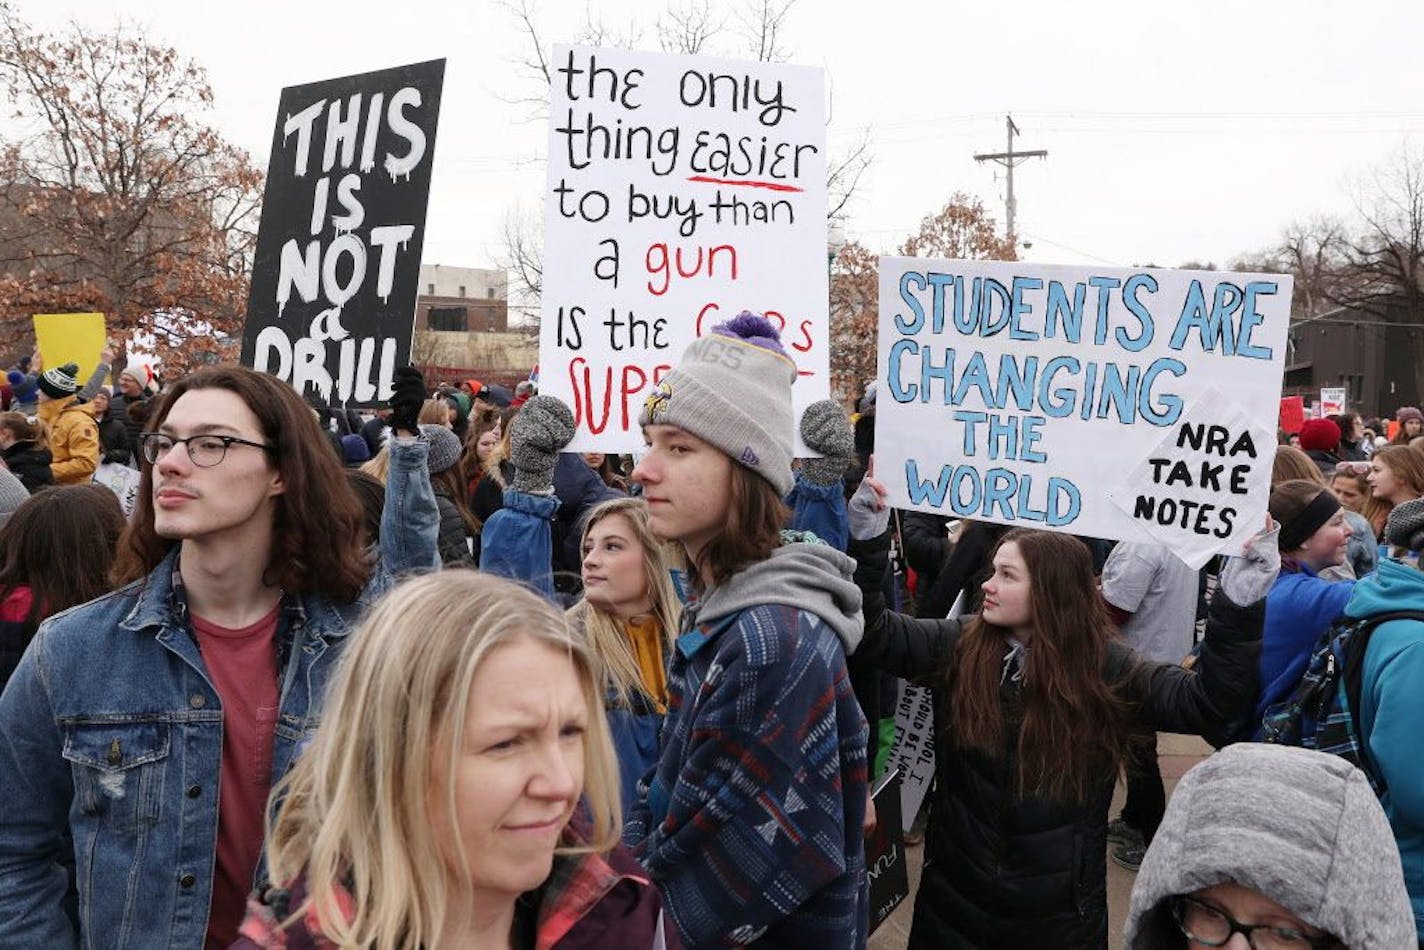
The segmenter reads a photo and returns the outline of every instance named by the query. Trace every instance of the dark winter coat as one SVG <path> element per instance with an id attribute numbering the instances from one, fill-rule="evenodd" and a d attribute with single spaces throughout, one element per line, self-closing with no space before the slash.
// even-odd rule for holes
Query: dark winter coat
<path id="1" fill-rule="evenodd" d="M 107 411 L 102 419 L 96 420 L 101 446 L 100 463 L 107 464 L 133 465 L 135 461 L 135 443 L 130 439 L 125 421 Z"/>
<path id="2" fill-rule="evenodd" d="M 144 424 L 132 420 L 128 412 L 129 406 L 133 403 L 148 403 L 152 397 L 144 396 L 131 398 L 125 395 L 120 391 L 115 391 L 110 400 L 110 406 L 106 415 L 120 421 L 127 433 L 131 445 L 138 446 L 138 436 L 145 428 Z"/>
<path id="3" fill-rule="evenodd" d="M 31 494 L 54 483 L 51 467 L 52 455 L 48 449 L 39 447 L 33 441 L 18 441 L 0 453 L 0 457 Z"/>
<path id="4" fill-rule="evenodd" d="M 1011 678 L 1000 693 L 1007 731 L 1003 753 L 994 757 L 958 747 L 942 738 L 955 726 L 945 721 L 946 706 L 936 690 L 937 772 L 926 842 L 926 859 L 909 942 L 910 948 L 1032 947 L 1036 950 L 1104 948 L 1109 944 L 1105 873 L 1107 818 L 1116 775 L 1106 774 L 1085 805 L 1019 797 L 1014 788 L 1018 685 Z M 1199 734 L 1251 707 L 1265 603 L 1240 608 L 1221 594 L 1214 598 L 1197 671 L 1144 661 L 1120 641 L 1110 642 L 1102 675 L 1136 711 L 1137 724 L 1146 730 Z M 860 564 L 856 579 L 863 593 L 866 634 L 856 655 L 906 678 L 932 677 L 934 683 L 943 683 L 962 628 L 957 621 L 911 618 L 887 611 L 881 589 L 889 542 L 886 535 L 874 541 L 852 543 L 850 552 Z"/>
<path id="5" fill-rule="evenodd" d="M 901 518 L 901 534 L 906 562 L 918 576 L 918 584 L 929 585 L 936 578 L 949 555 L 951 546 L 947 534 L 948 517 L 917 511 L 905 511 Z"/>
<path id="6" fill-rule="evenodd" d="M 439 524 L 438 547 L 443 567 L 475 566 L 474 558 L 467 541 L 468 535 L 464 519 L 455 503 L 450 499 L 444 486 L 438 483 L 433 485 L 436 503 L 440 518 Z"/>

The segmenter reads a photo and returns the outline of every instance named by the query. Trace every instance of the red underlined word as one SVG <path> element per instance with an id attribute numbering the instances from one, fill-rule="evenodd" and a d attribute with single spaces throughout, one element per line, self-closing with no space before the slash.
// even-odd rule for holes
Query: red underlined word
<path id="1" fill-rule="evenodd" d="M 728 179 L 705 176 L 690 176 L 687 180 L 693 182 L 710 183 L 723 185 L 752 187 L 784 192 L 803 192 L 804 188 L 779 183 L 750 180 Z"/>

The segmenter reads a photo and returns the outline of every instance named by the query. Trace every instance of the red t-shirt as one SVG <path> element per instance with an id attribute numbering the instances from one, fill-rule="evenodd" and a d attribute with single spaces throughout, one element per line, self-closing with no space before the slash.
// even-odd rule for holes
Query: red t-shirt
<path id="1" fill-rule="evenodd" d="M 280 601 L 264 618 L 242 629 L 223 628 L 192 614 L 192 624 L 210 678 L 219 695 L 223 710 L 223 736 L 220 775 L 216 865 L 205 948 L 227 948 L 236 938 L 263 845 L 265 808 L 270 790 L 274 735 L 280 699 L 274 642 L 280 607 Z"/>

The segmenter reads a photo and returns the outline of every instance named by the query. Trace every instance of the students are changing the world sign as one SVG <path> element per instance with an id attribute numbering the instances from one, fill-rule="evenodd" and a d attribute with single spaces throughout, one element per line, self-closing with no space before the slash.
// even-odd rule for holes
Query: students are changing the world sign
<path id="1" fill-rule="evenodd" d="M 880 266 L 876 464 L 894 506 L 1107 539 L 1151 541 L 1167 545 L 1186 563 L 1198 567 L 1219 551 L 1233 552 L 1264 524 L 1292 289 L 1288 276 L 1153 269 L 1087 268 L 1022 263 L 883 258 Z"/>
<path id="2" fill-rule="evenodd" d="M 556 47 L 553 53 L 540 348 L 541 390 L 568 402 L 578 425 L 572 449 L 626 452 L 643 447 L 637 421 L 643 402 L 691 341 L 745 309 L 763 313 L 781 328 L 783 342 L 801 373 L 793 394 L 798 412 L 829 393 L 829 356 L 824 83 L 822 70 L 798 66 L 579 47 Z"/>
<path id="3" fill-rule="evenodd" d="M 241 357 L 243 364 L 285 379 L 309 401 L 326 405 L 370 406 L 384 403 L 392 393 L 394 368 L 409 361 L 425 222 L 445 61 L 438 60 L 283 89 L 269 163 Z"/>

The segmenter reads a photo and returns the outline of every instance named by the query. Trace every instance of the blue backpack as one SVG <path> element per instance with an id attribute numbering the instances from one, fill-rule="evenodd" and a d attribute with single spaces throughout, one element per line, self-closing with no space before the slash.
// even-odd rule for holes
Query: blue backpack
<path id="1" fill-rule="evenodd" d="M 1402 619 L 1424 622 L 1424 611 L 1392 611 L 1358 619 L 1340 617 L 1316 640 L 1305 672 L 1296 688 L 1283 700 L 1267 707 L 1262 718 L 1263 741 L 1304 747 L 1340 756 L 1362 770 L 1379 796 L 1386 790 L 1385 780 L 1373 766 L 1356 720 L 1360 706 L 1364 656 L 1374 629 L 1382 623 Z"/>

